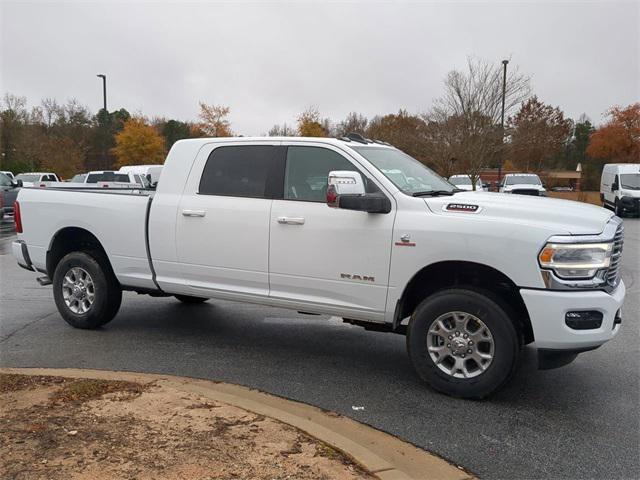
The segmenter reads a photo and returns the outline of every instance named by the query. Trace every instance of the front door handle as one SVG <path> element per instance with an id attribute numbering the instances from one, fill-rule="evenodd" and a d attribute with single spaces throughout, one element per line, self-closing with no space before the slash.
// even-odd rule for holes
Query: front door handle
<path id="1" fill-rule="evenodd" d="M 206 213 L 204 210 L 197 210 L 185 209 L 182 211 L 182 215 L 188 217 L 204 217 Z"/>
<path id="2" fill-rule="evenodd" d="M 305 218 L 301 217 L 286 217 L 282 216 L 277 218 L 278 223 L 282 224 L 297 225 L 303 225 L 305 222 Z"/>

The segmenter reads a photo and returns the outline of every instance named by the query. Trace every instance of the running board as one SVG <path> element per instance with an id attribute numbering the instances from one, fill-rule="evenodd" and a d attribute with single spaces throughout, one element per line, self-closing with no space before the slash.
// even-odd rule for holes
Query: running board
<path id="1" fill-rule="evenodd" d="M 48 276 L 41 276 L 43 277 L 39 277 L 35 280 L 42 286 L 45 286 L 53 284 L 52 283 Z"/>

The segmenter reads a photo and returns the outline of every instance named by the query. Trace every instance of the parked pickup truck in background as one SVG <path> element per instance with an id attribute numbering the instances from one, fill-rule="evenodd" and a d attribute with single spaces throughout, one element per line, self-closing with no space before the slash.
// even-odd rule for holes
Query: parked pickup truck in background
<path id="1" fill-rule="evenodd" d="M 125 171 L 92 171 L 87 173 L 84 179 L 84 184 L 113 183 L 124 183 L 137 184 L 144 188 L 150 187 L 150 183 L 146 176 L 137 173 Z"/>
<path id="2" fill-rule="evenodd" d="M 22 185 L 22 180 L 15 180 L 4 173 L 0 171 L 0 221 L 7 215 L 13 215 L 14 211 L 14 204 L 19 190 Z"/>
<path id="3" fill-rule="evenodd" d="M 504 193 L 537 196 L 546 196 L 547 192 L 537 174 L 506 174 L 503 179 L 499 187 L 499 192 Z"/>
<path id="4" fill-rule="evenodd" d="M 27 172 L 25 173 L 21 173 L 16 176 L 14 180 L 18 180 L 22 181 L 25 187 L 39 186 L 43 186 L 46 184 L 43 182 L 59 182 L 59 179 L 55 173 L 49 172 Z"/>
<path id="5" fill-rule="evenodd" d="M 164 165 L 157 190 L 106 191 L 22 188 L 16 204 L 17 239 L 12 250 L 20 266 L 43 274 L 41 284 L 53 282 L 53 295 L 61 316 L 75 328 L 97 328 L 112 320 L 120 308 L 123 289 L 158 296 L 173 296 L 185 303 L 198 303 L 212 297 L 343 317 L 346 322 L 374 330 L 406 334 L 409 357 L 418 375 L 437 390 L 459 397 L 483 398 L 502 386 L 515 371 L 523 344 L 535 344 L 541 368 L 552 368 L 572 361 L 578 353 L 597 348 L 619 332 L 625 287 L 620 278 L 623 227 L 620 219 L 601 207 L 555 199 L 480 192 L 461 192 L 422 164 L 388 144 L 366 140 L 354 134 L 342 139 L 294 138 L 229 138 L 180 140 L 173 145 Z"/>

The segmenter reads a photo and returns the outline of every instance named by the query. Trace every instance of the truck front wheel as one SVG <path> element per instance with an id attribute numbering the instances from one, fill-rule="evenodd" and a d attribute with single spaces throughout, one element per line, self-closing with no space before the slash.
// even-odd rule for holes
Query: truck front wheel
<path id="1" fill-rule="evenodd" d="M 76 328 L 87 329 L 95 329 L 111 321 L 117 313 L 121 305 L 122 291 L 118 282 L 106 261 L 99 252 L 76 252 L 67 253 L 55 268 L 52 282 L 55 302 L 59 312 L 66 322 Z"/>
<path id="2" fill-rule="evenodd" d="M 436 390 L 455 397 L 479 399 L 488 396 L 506 383 L 516 369 L 521 345 L 520 338 L 505 306 L 488 292 L 461 288 L 441 291 L 426 298 L 415 310 L 410 320 L 407 335 L 407 346 L 410 358 L 418 375 Z"/>

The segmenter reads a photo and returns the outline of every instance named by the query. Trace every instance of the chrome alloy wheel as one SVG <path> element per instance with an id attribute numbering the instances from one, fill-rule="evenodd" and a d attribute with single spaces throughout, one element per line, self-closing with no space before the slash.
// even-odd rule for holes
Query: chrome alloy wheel
<path id="1" fill-rule="evenodd" d="M 71 312 L 81 315 L 87 312 L 91 307 L 95 299 L 95 288 L 93 280 L 87 271 L 79 267 L 72 267 L 65 275 L 62 282 L 62 292 L 65 303 Z"/>
<path id="2" fill-rule="evenodd" d="M 427 334 L 427 344 L 429 355 L 436 366 L 445 373 L 456 378 L 473 378 L 485 372 L 493 360 L 495 347 L 493 338 L 489 329 L 484 322 L 474 315 L 464 312 L 455 311 L 446 313 L 438 317 L 431 325 Z"/>

